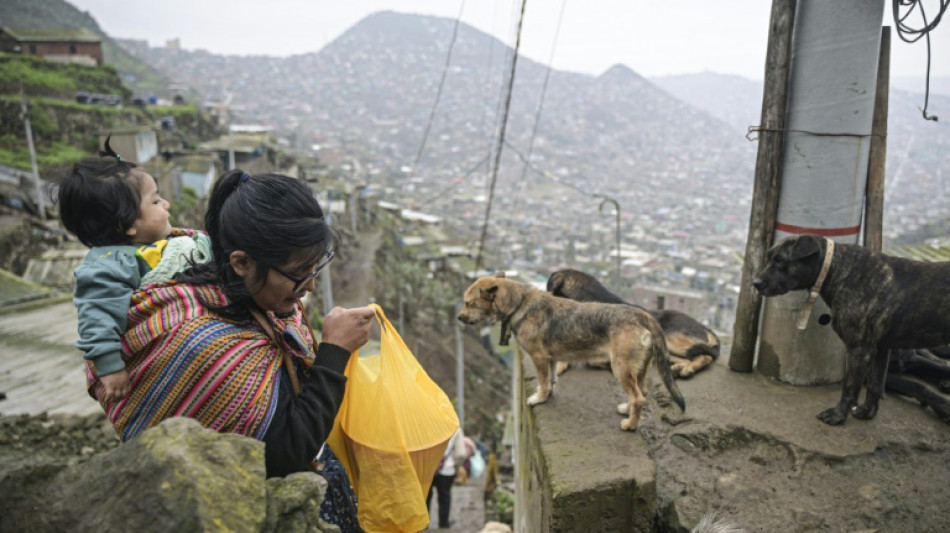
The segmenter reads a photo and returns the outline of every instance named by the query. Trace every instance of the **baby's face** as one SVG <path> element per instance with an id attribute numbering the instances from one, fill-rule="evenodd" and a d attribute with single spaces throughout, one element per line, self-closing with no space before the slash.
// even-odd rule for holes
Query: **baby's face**
<path id="1" fill-rule="evenodd" d="M 132 237 L 132 244 L 149 244 L 166 238 L 172 230 L 169 220 L 169 203 L 160 196 L 154 178 L 143 171 L 135 170 L 138 174 L 141 200 L 139 216 L 126 233 Z"/>

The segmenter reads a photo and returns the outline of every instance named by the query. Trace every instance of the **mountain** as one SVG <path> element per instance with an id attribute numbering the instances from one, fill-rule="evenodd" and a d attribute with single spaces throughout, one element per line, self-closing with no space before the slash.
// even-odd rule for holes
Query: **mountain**
<path id="1" fill-rule="evenodd" d="M 323 145 L 345 145 L 351 153 L 363 153 L 372 171 L 386 179 L 385 184 L 403 192 L 406 202 L 424 204 L 429 211 L 443 210 L 464 227 L 478 226 L 482 208 L 467 204 L 461 211 L 442 190 L 461 183 L 453 192 L 477 196 L 490 178 L 485 161 L 493 161 L 494 142 L 501 125 L 512 49 L 479 30 L 461 23 L 440 96 L 439 87 L 455 23 L 453 19 L 381 11 L 365 18 L 318 52 L 282 58 L 258 56 L 218 56 L 202 52 L 154 48 L 141 51 L 143 59 L 178 82 L 194 87 L 210 99 L 229 101 L 239 109 L 242 120 L 274 124 L 280 133 Z M 731 216 L 730 228 L 744 233 L 745 208 L 734 191 L 750 191 L 755 151 L 739 130 L 663 90 L 625 66 L 618 65 L 599 76 L 551 71 L 537 128 L 533 127 L 548 68 L 521 56 L 518 61 L 505 136 L 507 142 L 498 172 L 499 218 L 517 218 L 523 223 L 588 227 L 598 220 L 596 212 L 558 223 L 550 206 L 573 200 L 591 202 L 590 194 L 608 194 L 630 208 L 623 215 L 633 217 L 693 201 L 682 196 L 686 190 L 707 201 L 721 190 L 731 190 L 711 217 Z M 711 227 L 713 220 L 680 225 L 680 230 Z M 533 171 L 526 172 L 521 157 L 526 157 L 530 145 Z M 436 97 L 440 97 L 429 133 L 425 134 Z M 425 137 L 421 160 L 415 163 Z"/>
<path id="2" fill-rule="evenodd" d="M 116 44 L 114 40 L 101 29 L 95 19 L 88 13 L 79 10 L 64 0 L 3 0 L 0 4 L 0 24 L 11 27 L 52 28 L 84 28 L 102 37 L 103 54 L 105 63 L 113 65 L 132 90 L 141 93 L 155 93 L 171 97 L 168 93 L 168 81 L 154 69 L 145 63 L 135 58 Z"/>
<path id="3" fill-rule="evenodd" d="M 743 132 L 750 126 L 758 124 L 761 111 L 762 83 L 734 75 L 726 75 L 709 72 L 694 74 L 674 75 L 651 78 L 650 81 L 671 94 L 697 108 L 705 111 Z"/>

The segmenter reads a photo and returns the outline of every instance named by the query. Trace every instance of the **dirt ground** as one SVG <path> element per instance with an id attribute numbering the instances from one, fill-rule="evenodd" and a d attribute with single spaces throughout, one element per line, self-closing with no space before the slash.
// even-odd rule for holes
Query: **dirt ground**
<path id="1" fill-rule="evenodd" d="M 695 523 L 701 515 L 711 512 L 750 532 L 946 532 L 950 521 L 950 484 L 950 427 L 916 402 L 891 393 L 882 403 L 878 416 L 869 422 L 850 418 L 844 426 L 832 427 L 817 420 L 816 413 L 837 403 L 841 386 L 795 387 L 774 382 L 756 374 L 738 374 L 727 369 L 728 348 L 724 356 L 706 372 L 678 384 L 688 404 L 685 415 L 666 405 L 669 396 L 658 382 L 650 389 L 655 401 L 640 432 L 650 446 L 658 471 L 658 496 L 667 511 L 690 517 L 682 523 Z"/>

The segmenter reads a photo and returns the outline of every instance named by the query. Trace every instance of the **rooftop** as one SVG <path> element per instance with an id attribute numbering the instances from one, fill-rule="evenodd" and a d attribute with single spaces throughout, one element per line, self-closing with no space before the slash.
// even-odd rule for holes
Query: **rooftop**
<path id="1" fill-rule="evenodd" d="M 7 27 L 3 27 L 2 30 L 15 39 L 21 42 L 60 42 L 64 41 L 73 42 L 101 42 L 101 38 L 91 31 L 81 28 L 25 28 L 19 27 L 15 28 Z"/>

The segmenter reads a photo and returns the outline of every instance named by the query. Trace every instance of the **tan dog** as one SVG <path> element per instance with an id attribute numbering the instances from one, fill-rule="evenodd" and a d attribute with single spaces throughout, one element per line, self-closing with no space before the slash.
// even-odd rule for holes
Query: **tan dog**
<path id="1" fill-rule="evenodd" d="M 458 318 L 462 323 L 471 324 L 501 320 L 503 329 L 507 326 L 530 357 L 536 369 L 538 381 L 538 391 L 528 398 L 528 406 L 545 402 L 552 392 L 556 377 L 554 366 L 557 361 L 578 362 L 609 358 L 613 374 L 628 395 L 630 401 L 618 405 L 618 411 L 627 416 L 621 423 L 622 430 L 637 430 L 647 391 L 645 380 L 651 361 L 655 358 L 663 382 L 680 408 L 685 411 L 685 402 L 675 383 L 663 332 L 656 320 L 645 311 L 632 307 L 598 303 L 584 303 L 554 296 L 544 291 L 529 287 L 505 278 L 502 272 L 496 275 L 479 278 L 465 291 L 463 306 Z"/>

